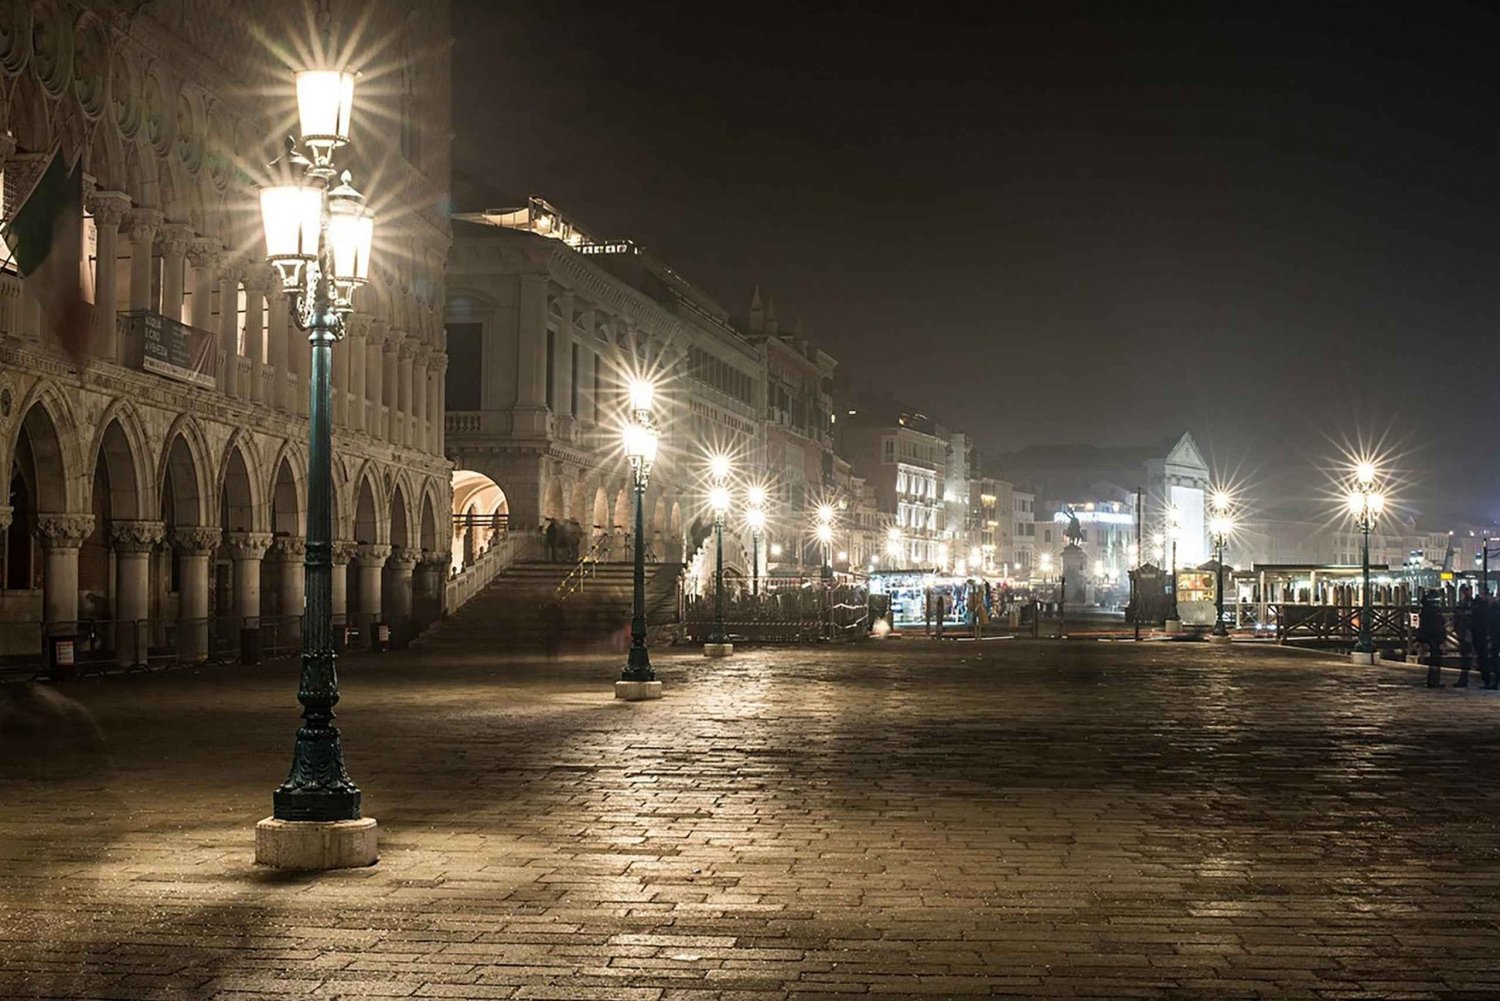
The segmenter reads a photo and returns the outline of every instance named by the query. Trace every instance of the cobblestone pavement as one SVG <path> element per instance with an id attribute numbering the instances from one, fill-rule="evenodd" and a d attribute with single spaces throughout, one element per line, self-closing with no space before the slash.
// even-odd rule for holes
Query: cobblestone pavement
<path id="1" fill-rule="evenodd" d="M 251 864 L 253 831 L 288 763 L 295 717 L 293 664 L 114 678 L 64 687 L 85 709 L 31 701 L 14 685 L 0 694 L 0 996 L 133 999 L 315 997 L 707 999 L 797 997 L 1500 997 L 1500 694 L 1421 688 L 1421 673 L 1400 667 L 1362 668 L 1306 655 L 1193 644 L 1016 641 L 929 643 L 901 640 L 836 651 L 743 651 L 727 662 L 657 653 L 667 699 L 630 705 L 612 700 L 613 658 L 534 662 L 413 653 L 350 661 L 341 706 L 348 762 L 383 833 L 378 867 L 320 875 L 275 873 Z M 104 736 L 101 748 L 84 741 L 90 714 Z"/>

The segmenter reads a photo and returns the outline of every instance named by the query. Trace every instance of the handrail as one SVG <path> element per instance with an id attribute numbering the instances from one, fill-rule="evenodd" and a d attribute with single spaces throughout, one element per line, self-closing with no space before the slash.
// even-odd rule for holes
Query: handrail
<path id="1" fill-rule="evenodd" d="M 554 601 L 559 602 L 565 600 L 574 593 L 582 590 L 584 582 L 589 575 L 596 571 L 599 561 L 599 555 L 608 550 L 609 535 L 604 535 L 597 539 L 586 554 L 573 566 L 554 591 Z"/>

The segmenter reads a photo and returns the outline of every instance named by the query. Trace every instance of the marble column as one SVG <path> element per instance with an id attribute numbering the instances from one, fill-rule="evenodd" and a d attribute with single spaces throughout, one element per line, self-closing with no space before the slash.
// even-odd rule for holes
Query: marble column
<path id="1" fill-rule="evenodd" d="M 343 641 L 342 626 L 351 624 L 347 600 L 348 565 L 355 556 L 358 550 L 357 544 L 351 541 L 335 541 L 331 548 L 332 574 L 330 611 L 335 628 L 334 633 L 336 646 L 342 649 Z"/>
<path id="2" fill-rule="evenodd" d="M 448 361 L 446 354 L 439 354 L 433 360 L 430 370 L 430 376 L 433 381 L 432 391 L 429 398 L 429 408 L 431 412 L 429 425 L 432 430 L 432 439 L 428 450 L 431 454 L 444 455 L 446 430 L 445 421 L 445 374 Z"/>
<path id="3" fill-rule="evenodd" d="M 249 361 L 249 391 L 243 394 L 243 398 L 262 403 L 271 404 L 266 392 L 266 373 L 267 351 L 264 308 L 266 291 L 270 288 L 271 276 L 269 267 L 260 262 L 248 262 L 244 265 L 242 280 L 246 293 L 244 352 Z"/>
<path id="4" fill-rule="evenodd" d="M 20 309 L 22 285 L 20 280 L 16 275 L 0 271 L 0 332 L 14 336 L 21 335 L 21 320 Z"/>
<path id="5" fill-rule="evenodd" d="M 412 411 L 415 428 L 413 442 L 413 446 L 421 451 L 429 450 L 430 434 L 430 426 L 428 418 L 428 366 L 432 351 L 426 345 L 418 346 L 413 359 L 413 386 Z"/>
<path id="6" fill-rule="evenodd" d="M 225 395 L 236 398 L 248 398 L 248 387 L 240 386 L 238 298 L 240 262 L 231 258 L 226 258 L 222 266 L 219 277 L 219 344 L 222 369 L 221 388 Z"/>
<path id="7" fill-rule="evenodd" d="M 413 415 L 413 364 L 418 345 L 413 338 L 407 337 L 400 342 L 398 357 L 398 389 L 396 403 L 396 411 L 398 415 L 398 432 L 396 436 L 396 443 L 410 447 L 413 442 L 413 426 L 415 422 Z"/>
<path id="8" fill-rule="evenodd" d="M 159 311 L 168 318 L 180 322 L 183 318 L 186 255 L 194 243 L 195 235 L 191 227 L 178 223 L 168 223 L 159 230 L 158 249 L 162 259 L 161 302 Z"/>
<path id="9" fill-rule="evenodd" d="M 400 331 L 391 331 L 382 345 L 382 391 L 381 402 L 384 408 L 384 425 L 382 433 L 384 441 L 393 444 L 399 444 L 400 436 L 398 410 L 398 372 L 399 352 L 402 335 Z"/>
<path id="10" fill-rule="evenodd" d="M 68 635 L 76 629 L 78 601 L 78 554 L 82 541 L 93 531 L 94 521 L 92 515 L 70 514 L 42 514 L 37 517 L 34 531 L 43 548 L 44 560 L 43 587 L 43 617 L 46 634 Z"/>
<path id="11" fill-rule="evenodd" d="M 279 409 L 291 414 L 304 414 L 309 393 L 301 350 L 307 350 L 307 342 L 291 321 L 287 298 L 277 281 L 270 282 L 267 300 L 269 335 L 272 347 L 271 362 L 276 371 L 275 384 L 276 390 L 271 402 Z"/>
<path id="12" fill-rule="evenodd" d="M 364 430 L 372 436 L 379 438 L 384 435 L 384 420 L 381 410 L 383 397 L 384 347 L 387 330 L 384 323 L 372 320 L 368 327 L 365 363 L 365 375 L 368 405 Z"/>
<path id="13" fill-rule="evenodd" d="M 162 225 L 163 216 L 160 212 L 150 209 L 138 208 L 131 211 L 125 219 L 125 228 L 131 242 L 130 283 L 128 306 L 130 310 L 157 310 L 159 305 L 152 294 L 155 240 L 158 228 Z M 126 365 L 136 363 L 140 356 L 141 346 L 138 341 L 128 344 L 122 338 L 117 341 L 117 362 Z"/>
<path id="14" fill-rule="evenodd" d="M 415 575 L 413 604 L 414 608 L 415 631 L 419 632 L 441 617 L 442 593 L 452 555 L 450 551 L 434 550 L 423 550 Z"/>
<path id="15" fill-rule="evenodd" d="M 178 550 L 179 566 L 179 613 L 177 633 L 177 652 L 180 659 L 188 663 L 202 663 L 207 659 L 209 648 L 209 581 L 210 561 L 222 538 L 222 531 L 218 527 L 189 526 L 175 528 L 172 540 Z"/>
<path id="16" fill-rule="evenodd" d="M 384 601 L 383 618 L 391 624 L 392 646 L 405 647 L 413 633 L 413 573 L 418 561 L 418 552 L 405 547 L 393 547 L 392 553 L 386 564 L 386 578 L 383 597 Z"/>
<path id="17" fill-rule="evenodd" d="M 164 540 L 164 527 L 160 521 L 140 521 L 110 520 L 109 531 L 115 557 L 116 585 L 113 618 L 117 620 L 115 646 L 117 664 L 125 668 L 147 664 L 150 636 L 150 564 L 152 553 Z"/>
<path id="18" fill-rule="evenodd" d="M 367 639 L 372 642 L 374 638 L 373 624 L 381 620 L 382 610 L 382 581 L 384 565 L 391 552 L 390 545 L 361 543 L 356 558 L 358 562 L 360 578 L 360 606 L 358 610 L 358 621 L 361 628 L 367 630 Z"/>
<path id="19" fill-rule="evenodd" d="M 304 613 L 305 603 L 305 563 L 306 545 L 304 539 L 287 536 L 279 536 L 273 541 L 271 549 L 277 564 L 277 594 L 276 609 L 280 644 L 284 646 L 300 641 L 301 631 L 301 617 Z"/>
<path id="20" fill-rule="evenodd" d="M 194 242 L 188 253 L 188 260 L 193 268 L 191 305 L 188 323 L 196 329 L 213 333 L 213 303 L 214 287 L 224 254 L 222 246 L 216 238 L 200 238 Z"/>
<path id="21" fill-rule="evenodd" d="M 238 628 L 258 628 L 261 609 L 261 565 L 264 555 L 271 543 L 272 537 L 269 533 L 247 532 L 229 532 L 225 538 L 225 545 L 233 563 L 233 582 L 234 612 Z"/>
<path id="22" fill-rule="evenodd" d="M 368 357 L 367 338 L 370 327 L 369 319 L 356 314 L 343 347 L 347 357 L 346 363 L 349 374 L 347 404 L 347 425 L 350 429 L 358 431 L 365 428 Z"/>
<path id="23" fill-rule="evenodd" d="M 129 195 L 116 191 L 97 191 L 88 198 L 87 207 L 94 221 L 97 237 L 95 261 L 94 328 L 92 351 L 96 356 L 111 361 L 117 361 L 120 356 L 117 319 L 117 261 L 119 253 L 119 229 L 130 207 Z"/>

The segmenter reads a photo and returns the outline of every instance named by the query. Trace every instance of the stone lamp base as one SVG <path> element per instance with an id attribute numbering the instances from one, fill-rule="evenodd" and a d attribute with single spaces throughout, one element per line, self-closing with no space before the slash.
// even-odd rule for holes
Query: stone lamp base
<path id="1" fill-rule="evenodd" d="M 662 684 L 659 680 L 647 681 L 632 681 L 620 680 L 615 683 L 615 698 L 630 701 L 640 701 L 658 699 L 662 698 Z"/>
<path id="2" fill-rule="evenodd" d="M 704 643 L 704 653 L 705 657 L 716 658 L 726 657 L 732 655 L 733 651 L 733 643 L 729 642 L 719 643 L 711 643 Z"/>
<path id="3" fill-rule="evenodd" d="M 333 822 L 285 821 L 268 817 L 257 822 L 255 860 L 257 864 L 283 869 L 322 870 L 371 866 L 377 862 L 377 821 L 373 818 Z"/>

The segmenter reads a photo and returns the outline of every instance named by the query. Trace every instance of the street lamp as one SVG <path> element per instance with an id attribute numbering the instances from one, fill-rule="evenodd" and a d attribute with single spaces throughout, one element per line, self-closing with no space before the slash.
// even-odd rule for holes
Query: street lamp
<path id="1" fill-rule="evenodd" d="M 730 470 L 728 457 L 720 455 L 712 458 L 710 468 L 714 483 L 709 492 L 709 503 L 713 513 L 716 539 L 715 572 L 715 608 L 712 630 L 704 648 L 705 656 L 720 657 L 731 655 L 733 647 L 726 633 L 724 614 L 723 543 L 723 528 L 731 498 L 727 480 Z"/>
<path id="2" fill-rule="evenodd" d="M 360 817 L 361 792 L 345 769 L 334 709 L 339 699 L 332 635 L 331 356 L 333 343 L 342 338 L 354 291 L 367 281 L 375 220 L 345 172 L 340 175 L 331 163 L 334 150 L 348 144 L 355 76 L 340 70 L 308 70 L 295 74 L 303 150 L 291 139 L 279 165 L 284 181 L 259 190 L 267 259 L 279 275 L 295 325 L 309 334 L 311 360 L 304 630 L 298 701 L 304 707 L 289 776 L 273 794 L 273 815 L 257 824 L 256 861 L 273 866 L 318 869 L 370 865 L 377 860 L 375 819 Z"/>
<path id="3" fill-rule="evenodd" d="M 1216 621 L 1211 635 L 1225 637 L 1229 634 L 1224 623 L 1224 547 L 1228 535 L 1233 529 L 1233 521 L 1230 509 L 1231 499 L 1227 493 L 1221 491 L 1215 493 L 1211 503 L 1213 512 L 1209 521 L 1209 529 L 1216 547 Z"/>
<path id="4" fill-rule="evenodd" d="M 1170 541 L 1171 550 L 1170 559 L 1170 617 L 1172 621 L 1180 622 L 1180 614 L 1178 605 L 1177 554 L 1178 541 L 1181 531 L 1181 515 L 1177 506 L 1173 505 L 1168 508 L 1166 515 L 1167 523 L 1167 535 Z"/>
<path id="5" fill-rule="evenodd" d="M 885 550 L 887 557 L 891 559 L 893 570 L 899 568 L 904 549 L 901 530 L 897 527 L 893 526 L 887 529 L 886 535 Z"/>
<path id="6" fill-rule="evenodd" d="M 1355 471 L 1355 480 L 1346 496 L 1346 506 L 1349 513 L 1355 520 L 1362 534 L 1362 569 L 1363 583 L 1362 606 L 1358 638 L 1352 652 L 1362 655 L 1374 654 L 1374 646 L 1371 634 L 1371 618 L 1372 614 L 1370 560 L 1370 536 L 1375 521 L 1384 510 L 1385 496 L 1376 486 L 1377 471 L 1372 462 L 1364 461 L 1357 464 Z"/>
<path id="7" fill-rule="evenodd" d="M 616 697 L 636 701 L 661 697 L 661 684 L 656 678 L 649 658 L 645 601 L 645 567 L 644 498 L 651 469 L 657 457 L 660 434 L 653 420 L 654 386 L 647 380 L 634 380 L 629 387 L 631 418 L 622 430 L 623 448 L 630 465 L 634 498 L 633 598 L 630 647 L 626 665 L 616 686 Z"/>
<path id="8" fill-rule="evenodd" d="M 764 488 L 752 485 L 747 492 L 747 505 L 746 521 L 751 531 L 752 541 L 752 595 L 759 597 L 759 578 L 760 544 L 766 519 L 763 507 L 766 497 Z"/>

